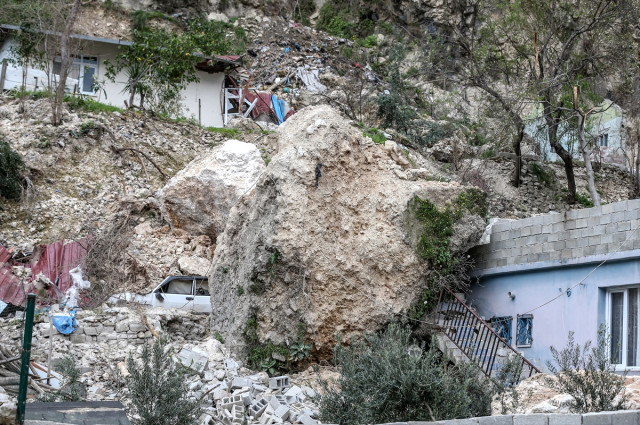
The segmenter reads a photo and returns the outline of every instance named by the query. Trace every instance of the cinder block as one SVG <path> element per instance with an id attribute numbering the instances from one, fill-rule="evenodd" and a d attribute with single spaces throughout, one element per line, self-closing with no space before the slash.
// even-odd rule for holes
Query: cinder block
<path id="1" fill-rule="evenodd" d="M 613 207 L 614 214 L 617 212 L 623 212 L 627 210 L 628 208 L 628 201 L 624 200 L 626 201 L 615 202 L 617 203 L 612 203 Z"/>
<path id="2" fill-rule="evenodd" d="M 540 215 L 529 218 L 531 219 L 531 225 L 534 226 L 539 226 L 543 224 L 544 222 L 544 215 Z"/>
<path id="3" fill-rule="evenodd" d="M 553 242 L 552 247 L 549 251 L 561 251 L 566 248 L 571 248 L 568 246 L 566 241 L 559 240 L 561 241 Z"/>
<path id="4" fill-rule="evenodd" d="M 620 232 L 627 231 L 631 230 L 631 225 L 630 221 L 622 221 L 617 223 L 617 231 Z"/>
<path id="5" fill-rule="evenodd" d="M 309 415 L 308 414 L 304 414 L 298 418 L 298 422 L 302 423 L 304 425 L 316 425 L 318 422 Z"/>
<path id="6" fill-rule="evenodd" d="M 587 218 L 587 226 L 590 228 L 592 228 L 600 224 L 600 216 L 598 215 L 596 216 L 592 216 Z"/>
<path id="7" fill-rule="evenodd" d="M 289 407 L 285 405 L 281 405 L 276 409 L 274 415 L 279 418 L 285 421 L 289 418 L 290 413 L 290 409 Z"/>
<path id="8" fill-rule="evenodd" d="M 237 389 L 241 388 L 248 387 L 250 388 L 253 384 L 253 383 L 250 379 L 238 377 L 234 377 L 231 384 L 231 389 Z"/>
<path id="9" fill-rule="evenodd" d="M 458 419 L 450 421 L 443 422 L 443 424 L 452 425 L 477 425 L 479 422 L 479 418 L 471 418 L 469 419 Z"/>
<path id="10" fill-rule="evenodd" d="M 243 408 L 244 410 L 244 402 L 241 395 L 233 395 L 231 396 L 222 398 L 220 402 L 220 407 L 230 412 L 232 411 L 233 407 L 234 406 L 238 406 Z"/>
<path id="11" fill-rule="evenodd" d="M 261 399 L 255 402 L 249 406 L 249 415 L 255 417 L 253 418 L 258 418 L 265 410 L 269 403 L 266 399 L 262 398 Z"/>
<path id="12" fill-rule="evenodd" d="M 531 234 L 534 235 L 539 235 L 541 232 L 542 227 L 541 224 L 533 224 L 535 225 L 531 226 Z M 537 217 L 536 217 L 534 218 L 539 218 Z"/>
<path id="13" fill-rule="evenodd" d="M 492 234 L 491 235 L 492 239 L 494 233 L 498 233 L 511 230 L 512 226 L 512 222 L 510 221 L 499 221 L 494 224 L 491 229 Z"/>
<path id="14" fill-rule="evenodd" d="M 582 419 L 581 415 L 577 414 L 550 414 L 548 417 L 549 425 L 582 425 Z"/>
<path id="15" fill-rule="evenodd" d="M 611 214 L 604 214 L 600 216 L 600 224 L 603 225 L 610 224 L 611 222 Z M 604 209 L 604 206 L 603 207 Z"/>
<path id="16" fill-rule="evenodd" d="M 588 238 L 588 245 L 593 246 L 599 246 L 601 242 L 601 237 L 599 236 L 592 236 Z"/>
<path id="17" fill-rule="evenodd" d="M 543 224 L 541 227 L 541 234 L 550 234 L 552 231 L 552 225 L 550 224 Z"/>
<path id="18" fill-rule="evenodd" d="M 624 410 L 620 411 L 606 412 L 610 416 L 612 425 L 636 425 L 640 423 L 640 413 L 638 410 L 630 411 L 625 411 Z M 583 425 L 584 423 L 584 414 L 583 417 Z"/>
<path id="19" fill-rule="evenodd" d="M 231 412 L 232 419 L 232 423 L 238 424 L 242 424 L 244 421 L 245 412 L 244 411 L 244 406 L 242 406 L 234 405 Z"/>
<path id="20" fill-rule="evenodd" d="M 614 212 L 614 209 L 615 203 L 609 203 L 611 204 L 602 205 L 601 208 L 601 213 L 604 215 L 606 215 L 610 214 Z"/>
<path id="21" fill-rule="evenodd" d="M 524 415 L 520 414 L 513 416 L 513 425 L 548 425 L 548 414 L 534 414 Z"/>
<path id="22" fill-rule="evenodd" d="M 614 212 L 611 216 L 612 223 L 617 223 L 623 221 L 624 221 L 624 217 L 625 211 L 620 211 L 618 212 Z"/>
<path id="23" fill-rule="evenodd" d="M 482 417 L 478 418 L 478 425 L 513 425 L 513 415 L 501 415 L 499 416 L 492 416 Z"/>
<path id="24" fill-rule="evenodd" d="M 277 377 L 274 377 L 269 379 L 269 388 L 272 389 L 281 389 L 289 387 L 289 376 L 281 376 Z"/>
<path id="25" fill-rule="evenodd" d="M 576 220 L 576 229 L 586 228 L 587 226 L 587 222 L 586 218 L 580 218 Z"/>
<path id="26" fill-rule="evenodd" d="M 640 209 L 629 209 L 625 211 L 625 217 L 624 215 L 625 220 L 629 220 L 630 221 L 636 219 L 638 219 L 640 216 Z"/>
<path id="27" fill-rule="evenodd" d="M 627 201 L 627 210 L 636 210 L 636 209 L 640 210 L 640 199 L 631 199 Z"/>
<path id="28" fill-rule="evenodd" d="M 598 412 L 596 413 L 587 413 L 582 415 L 582 425 L 612 425 L 611 412 Z M 614 425 L 618 425 L 617 421 Z"/>
<path id="29" fill-rule="evenodd" d="M 532 229 L 529 225 L 528 227 L 524 227 L 520 229 L 521 233 L 521 237 L 526 237 L 531 235 L 532 233 L 531 229 Z"/>
<path id="30" fill-rule="evenodd" d="M 285 396 L 281 395 L 273 395 L 270 400 L 270 404 L 274 410 L 274 411 L 279 407 L 283 405 L 285 406 L 289 404 L 288 403 Z"/>

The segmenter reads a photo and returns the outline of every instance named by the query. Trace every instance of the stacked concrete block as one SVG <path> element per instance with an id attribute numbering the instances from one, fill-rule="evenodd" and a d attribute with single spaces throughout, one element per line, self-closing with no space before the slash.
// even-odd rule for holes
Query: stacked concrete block
<path id="1" fill-rule="evenodd" d="M 497 222 L 491 228 L 490 242 L 476 247 L 472 252 L 475 259 L 478 271 L 503 267 L 511 267 L 523 264 L 555 262 L 565 262 L 586 257 L 603 256 L 615 251 L 627 251 L 640 249 L 640 238 L 632 237 L 640 225 L 640 198 L 587 209 L 570 210 L 563 213 L 553 213 L 517 220 Z"/>

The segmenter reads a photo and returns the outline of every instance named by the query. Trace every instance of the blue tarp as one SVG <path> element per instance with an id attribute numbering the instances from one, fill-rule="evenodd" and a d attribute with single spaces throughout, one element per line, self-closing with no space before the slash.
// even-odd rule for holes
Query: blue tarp
<path id="1" fill-rule="evenodd" d="M 71 310 L 69 315 L 57 315 L 52 317 L 52 321 L 55 328 L 61 333 L 65 335 L 72 334 L 78 326 L 77 322 L 75 318 L 75 310 Z"/>
<path id="2" fill-rule="evenodd" d="M 284 117 L 285 101 L 283 100 L 278 99 L 275 95 L 272 95 L 272 103 L 273 109 L 276 115 L 278 120 L 278 124 L 282 124 L 284 121 Z"/>

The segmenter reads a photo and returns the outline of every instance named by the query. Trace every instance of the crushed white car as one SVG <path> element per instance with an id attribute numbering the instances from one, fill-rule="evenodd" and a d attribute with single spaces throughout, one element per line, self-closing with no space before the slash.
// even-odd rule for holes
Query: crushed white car
<path id="1" fill-rule="evenodd" d="M 212 311 L 208 283 L 208 278 L 204 276 L 169 276 L 150 293 L 144 295 L 132 293 L 122 293 L 111 296 L 107 302 L 111 304 L 116 304 L 122 302 L 135 302 L 156 307 L 173 308 L 188 310 L 192 310 L 196 312 L 209 313 Z"/>

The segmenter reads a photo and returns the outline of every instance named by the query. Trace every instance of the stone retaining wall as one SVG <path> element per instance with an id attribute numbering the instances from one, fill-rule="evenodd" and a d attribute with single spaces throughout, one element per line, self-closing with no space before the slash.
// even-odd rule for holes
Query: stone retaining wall
<path id="1" fill-rule="evenodd" d="M 611 252 L 640 249 L 640 239 L 638 229 L 640 225 L 640 198 L 591 208 L 570 210 L 562 213 L 552 213 L 519 220 L 497 222 L 491 229 L 490 243 L 473 248 L 472 254 L 476 261 L 476 270 L 482 270 L 542 262 L 548 262 L 562 264 L 587 257 L 607 254 Z"/>
<path id="2" fill-rule="evenodd" d="M 541 414 L 492 416 L 431 422 L 405 422 L 385 425 L 640 425 L 640 410 L 627 410 L 625 411 L 605 412 L 581 414 Z"/>

